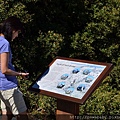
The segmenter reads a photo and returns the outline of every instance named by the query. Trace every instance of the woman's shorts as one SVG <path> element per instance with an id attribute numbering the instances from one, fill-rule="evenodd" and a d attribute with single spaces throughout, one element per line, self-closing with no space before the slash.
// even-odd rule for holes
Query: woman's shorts
<path id="1" fill-rule="evenodd" d="M 18 87 L 12 89 L 1 91 L 0 90 L 1 105 L 2 112 L 3 111 L 8 111 L 12 112 L 13 115 L 17 115 L 21 113 L 26 111 L 27 109 L 23 96 L 22 92 L 20 91 Z"/>

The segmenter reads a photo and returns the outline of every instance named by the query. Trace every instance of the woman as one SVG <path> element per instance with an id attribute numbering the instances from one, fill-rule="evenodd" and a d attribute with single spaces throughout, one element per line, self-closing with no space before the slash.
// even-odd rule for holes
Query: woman
<path id="1" fill-rule="evenodd" d="M 24 101 L 23 96 L 19 89 L 18 88 L 18 82 L 16 76 L 22 76 L 23 78 L 27 77 L 29 73 L 18 72 L 16 71 L 15 70 L 12 64 L 12 55 L 9 41 L 16 39 L 14 38 L 18 37 L 19 32 L 21 32 L 23 28 L 22 24 L 18 18 L 13 16 L 11 17 L 10 17 L 3 22 L 0 28 L 0 96 L 1 102 L 2 116 L 2 120 L 11 120 L 13 116 L 12 115 L 16 116 L 16 119 L 19 120 L 28 120 L 27 113 L 27 111 L 26 113 L 27 108 Z"/>

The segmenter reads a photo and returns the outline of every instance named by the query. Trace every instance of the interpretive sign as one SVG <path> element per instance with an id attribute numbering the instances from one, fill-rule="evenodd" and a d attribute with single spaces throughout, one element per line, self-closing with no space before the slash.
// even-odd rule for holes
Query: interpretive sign
<path id="1" fill-rule="evenodd" d="M 111 70 L 113 65 L 109 63 L 105 63 L 90 61 L 76 59 L 60 57 L 56 57 L 49 65 L 45 72 L 42 73 L 44 74 L 39 75 L 36 81 L 30 86 L 29 90 L 38 92 L 45 95 L 69 101 L 73 101 L 76 103 L 78 103 L 83 104 L 87 99 L 94 91 L 99 85 L 102 81 L 108 74 Z"/>

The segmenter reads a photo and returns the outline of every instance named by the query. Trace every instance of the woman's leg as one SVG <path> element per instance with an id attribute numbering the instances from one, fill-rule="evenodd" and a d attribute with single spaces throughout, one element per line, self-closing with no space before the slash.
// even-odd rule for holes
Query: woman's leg
<path id="1" fill-rule="evenodd" d="M 2 111 L 2 120 L 8 120 L 7 117 L 7 112 L 6 111 Z"/>
<path id="2" fill-rule="evenodd" d="M 2 120 L 12 120 L 13 116 L 13 114 L 9 111 L 2 111 Z"/>
<path id="3" fill-rule="evenodd" d="M 2 120 L 11 120 L 13 117 L 13 115 L 9 108 L 5 105 L 3 101 L 1 99 L 1 103 L 2 113 Z"/>

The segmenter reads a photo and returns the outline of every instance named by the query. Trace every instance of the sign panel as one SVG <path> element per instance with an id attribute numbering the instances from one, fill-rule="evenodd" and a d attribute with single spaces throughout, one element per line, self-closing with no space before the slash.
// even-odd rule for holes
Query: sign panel
<path id="1" fill-rule="evenodd" d="M 68 58 L 60 57 L 56 57 L 50 64 L 44 73 L 40 75 L 39 76 L 35 82 L 30 86 L 29 90 L 34 91 L 36 91 L 42 94 L 57 98 L 75 102 L 78 103 L 83 104 L 92 93 L 98 87 L 101 82 L 108 74 L 112 68 L 112 64 L 108 63 L 104 63 L 91 61 L 87 61 L 83 60 Z"/>

